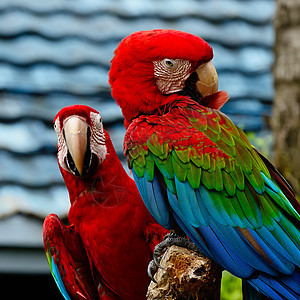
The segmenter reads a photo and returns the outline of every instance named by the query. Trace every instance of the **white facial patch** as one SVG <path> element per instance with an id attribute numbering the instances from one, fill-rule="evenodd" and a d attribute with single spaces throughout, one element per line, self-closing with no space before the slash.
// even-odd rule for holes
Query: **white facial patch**
<path id="1" fill-rule="evenodd" d="M 68 171 L 68 169 L 65 164 L 65 158 L 67 154 L 67 150 L 68 151 L 65 139 L 63 135 L 63 131 L 61 127 L 60 128 L 60 123 L 59 116 L 55 121 L 54 126 L 58 139 L 57 148 L 58 146 L 58 155 L 57 153 L 59 165 L 64 169 Z"/>
<path id="2" fill-rule="evenodd" d="M 156 83 L 159 90 L 162 94 L 168 94 L 180 91 L 184 88 L 185 83 L 186 79 L 190 76 L 191 64 L 189 61 L 181 59 L 170 59 L 166 58 L 159 61 L 153 61 L 154 67 L 154 75 L 156 79 Z"/>
<path id="3" fill-rule="evenodd" d="M 99 164 L 100 164 L 105 160 L 107 152 L 107 149 L 105 143 L 105 135 L 103 129 L 102 119 L 100 115 L 100 114 L 92 112 L 90 113 L 91 125 L 91 130 L 90 145 L 90 149 L 92 153 L 96 154 L 99 160 Z"/>
<path id="4" fill-rule="evenodd" d="M 103 130 L 102 119 L 100 115 L 91 111 L 90 116 L 91 123 L 90 126 L 90 151 L 97 156 L 100 164 L 106 159 L 107 149 L 105 143 L 105 135 Z M 54 127 L 57 134 L 58 140 L 57 146 L 58 148 L 58 161 L 60 166 L 67 171 L 70 172 L 68 168 L 65 163 L 68 150 L 63 131 L 63 127 L 61 129 L 59 117 L 55 120 Z M 64 124 L 68 120 L 71 116 L 65 120 L 64 119 Z M 85 122 L 87 121 L 83 118 L 82 118 Z"/>

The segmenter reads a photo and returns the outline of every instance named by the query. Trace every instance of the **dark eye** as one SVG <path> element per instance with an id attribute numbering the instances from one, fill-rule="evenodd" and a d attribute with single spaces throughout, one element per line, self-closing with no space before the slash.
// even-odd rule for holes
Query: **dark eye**
<path id="1" fill-rule="evenodd" d="M 165 59 L 164 62 L 167 67 L 173 67 L 174 65 L 174 61 L 170 59 Z"/>

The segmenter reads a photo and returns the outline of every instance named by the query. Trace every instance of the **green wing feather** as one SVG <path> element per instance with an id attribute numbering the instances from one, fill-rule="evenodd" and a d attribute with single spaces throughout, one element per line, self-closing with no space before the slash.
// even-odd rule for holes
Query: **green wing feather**
<path id="1" fill-rule="evenodd" d="M 300 239 L 299 235 L 300 221 L 300 207 L 289 185 L 273 166 L 253 148 L 243 131 L 238 128 L 222 112 L 190 103 L 175 107 L 164 115 L 144 116 L 141 126 L 131 126 L 125 140 L 125 150 L 136 182 L 145 203 L 154 217 L 164 226 L 165 222 L 161 217 L 160 211 L 173 214 L 175 220 L 203 253 L 237 276 L 253 281 L 269 285 L 269 278 L 273 279 L 269 286 L 280 287 L 276 279 L 287 278 L 283 282 L 294 294 L 294 289 L 300 289 L 295 268 L 300 266 Z M 162 208 L 158 211 L 150 208 L 153 206 Z M 286 291 L 286 298 L 290 299 L 290 294 Z M 153 193 L 145 193 L 148 188 Z"/>
<path id="2" fill-rule="evenodd" d="M 240 227 L 259 228 L 263 223 L 270 226 L 281 217 L 281 211 L 300 220 L 298 214 L 274 181 L 272 181 L 269 169 L 249 141 L 244 132 L 234 125 L 230 119 L 220 112 L 206 107 L 193 108 L 186 106 L 178 110 L 190 131 L 178 132 L 176 140 L 176 135 L 164 134 L 163 126 L 159 127 L 161 131 L 152 132 L 144 145 L 137 145 L 128 149 L 130 164 L 139 178 L 145 175 L 148 181 L 152 181 L 156 166 L 164 178 L 167 187 L 171 193 L 176 194 L 175 176 L 179 182 L 188 182 L 193 189 L 197 189 L 203 185 L 215 197 L 214 204 L 220 209 L 221 217 L 231 225 Z M 195 138 L 195 142 L 186 144 L 186 140 Z"/>

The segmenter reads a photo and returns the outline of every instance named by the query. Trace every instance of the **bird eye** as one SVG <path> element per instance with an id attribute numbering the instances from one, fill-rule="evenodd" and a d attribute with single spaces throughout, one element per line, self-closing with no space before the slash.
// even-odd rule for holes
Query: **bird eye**
<path id="1" fill-rule="evenodd" d="M 172 68 L 174 66 L 175 62 L 173 60 L 169 59 L 164 59 L 164 62 L 167 67 Z"/>
<path id="2" fill-rule="evenodd" d="M 99 115 L 97 116 L 98 122 L 98 126 L 101 126 L 99 127 L 103 126 L 103 120 L 101 116 Z"/>
<path id="3" fill-rule="evenodd" d="M 53 121 L 53 127 L 56 132 L 60 131 L 59 130 L 59 121 L 58 120 L 60 119 L 56 119 L 54 123 Z"/>

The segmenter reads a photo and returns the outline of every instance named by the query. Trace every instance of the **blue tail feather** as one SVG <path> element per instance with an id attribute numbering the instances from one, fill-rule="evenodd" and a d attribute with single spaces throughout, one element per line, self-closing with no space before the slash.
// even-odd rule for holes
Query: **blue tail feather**
<path id="1" fill-rule="evenodd" d="M 245 278 L 250 276 L 254 271 L 254 269 L 246 263 L 239 258 L 239 256 L 234 253 L 231 249 L 227 248 L 219 238 L 211 227 L 212 226 L 202 226 L 198 229 L 204 237 L 210 249 L 214 250 L 214 256 L 218 261 L 222 262 L 221 264 L 224 268 L 229 270 L 238 277 Z"/>
<path id="2" fill-rule="evenodd" d="M 261 228 L 256 230 L 256 231 L 260 237 L 264 240 L 264 242 L 274 249 L 276 249 L 287 259 L 297 265 L 300 265 L 300 252 L 298 248 L 296 247 L 294 243 L 289 237 L 282 229 L 279 225 L 272 233 L 266 228 L 265 227 L 261 227 Z"/>
<path id="3" fill-rule="evenodd" d="M 267 263 L 279 272 L 285 274 L 291 274 L 294 270 L 294 264 L 276 250 L 272 248 L 269 247 L 261 238 L 257 233 L 256 231 L 247 228 L 247 232 L 249 236 L 250 237 L 246 236 L 246 237 L 241 234 L 245 241 L 250 243 L 256 246 L 256 247 L 255 251 L 259 251 L 259 254 L 264 258 Z"/>
<path id="4" fill-rule="evenodd" d="M 242 282 L 243 300 L 265 300 L 269 299 L 268 297 L 260 293 L 258 289 L 247 282 L 247 280 L 243 279 Z"/>
<path id="5" fill-rule="evenodd" d="M 278 272 L 267 263 L 263 259 L 256 251 L 253 251 L 253 249 L 248 243 L 244 241 L 240 234 L 239 229 L 230 227 L 229 226 L 225 227 L 220 224 L 215 224 L 212 227 L 217 236 L 221 238 L 223 242 L 227 249 L 231 248 L 231 249 L 237 256 L 243 260 L 245 264 L 249 265 L 253 268 L 267 273 L 269 274 L 278 275 Z"/>
<path id="6" fill-rule="evenodd" d="M 300 274 L 298 268 L 292 275 L 279 277 L 274 277 L 263 274 L 258 275 L 258 277 L 254 279 L 251 279 L 247 282 L 257 287 L 261 291 L 273 299 L 278 300 L 286 299 L 289 300 L 300 300 Z"/>

